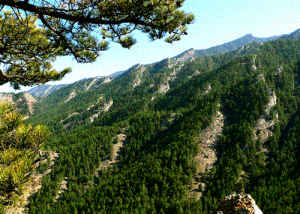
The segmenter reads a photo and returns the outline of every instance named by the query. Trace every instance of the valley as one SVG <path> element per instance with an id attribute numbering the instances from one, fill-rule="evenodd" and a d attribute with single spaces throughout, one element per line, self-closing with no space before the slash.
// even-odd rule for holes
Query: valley
<path id="1" fill-rule="evenodd" d="M 300 161 L 300 40 L 298 31 L 281 37 L 257 38 L 250 34 L 226 44 L 204 50 L 189 50 L 175 57 L 146 65 L 136 65 L 117 75 L 84 79 L 72 84 L 55 87 L 40 86 L 24 93 L 12 94 L 0 94 L 0 100 L 13 103 L 27 117 L 25 121 L 34 125 L 40 124 L 47 125 L 52 134 L 49 141 L 44 146 L 50 151 L 55 151 L 47 163 L 41 163 L 42 170 L 36 183 L 39 187 L 26 204 L 26 210 L 30 213 L 201 213 L 216 213 L 222 200 L 234 192 L 238 194 L 250 194 L 263 213 L 300 213 L 299 194 L 300 183 L 298 166 Z"/>

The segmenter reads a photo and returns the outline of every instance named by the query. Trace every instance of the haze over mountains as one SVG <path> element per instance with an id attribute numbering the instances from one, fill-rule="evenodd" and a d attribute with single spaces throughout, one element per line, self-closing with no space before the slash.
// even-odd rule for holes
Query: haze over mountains
<path id="1" fill-rule="evenodd" d="M 279 37 L 257 38 L 249 34 L 241 38 L 223 45 L 204 50 L 188 50 L 178 56 L 148 65 L 136 65 L 118 75 L 85 79 L 68 85 L 54 87 L 46 86 L 33 89 L 27 93 L 9 94 L 1 94 L 2 99 L 15 103 L 22 113 L 28 116 L 27 122 L 47 125 L 53 134 L 50 141 L 45 147 L 59 155 L 52 166 L 50 160 L 40 166 L 39 173 L 45 173 L 38 193 L 31 198 L 27 208 L 30 213 L 206 213 L 216 213 L 222 200 L 225 196 L 233 193 L 250 194 L 264 213 L 300 213 L 300 173 L 298 169 L 300 165 L 300 35 L 298 30 L 291 34 Z M 50 166 L 52 171 L 45 174 Z"/>

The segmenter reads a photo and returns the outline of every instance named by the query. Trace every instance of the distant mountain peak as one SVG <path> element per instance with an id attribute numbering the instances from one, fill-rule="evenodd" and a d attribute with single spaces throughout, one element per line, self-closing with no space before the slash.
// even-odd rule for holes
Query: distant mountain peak
<path id="1" fill-rule="evenodd" d="M 293 32 L 290 34 L 282 36 L 282 38 L 298 39 L 300 38 L 300 29 L 297 29 L 297 30 Z"/>
<path id="2" fill-rule="evenodd" d="M 255 38 L 255 36 L 254 37 L 252 33 L 246 34 L 244 37 L 251 37 L 251 38 Z M 243 38 L 243 37 L 242 37 Z"/>
<path id="3" fill-rule="evenodd" d="M 66 85 L 67 84 L 62 84 L 58 85 L 40 85 L 29 90 L 28 93 L 29 94 L 34 97 L 39 97 L 46 96 L 52 93 L 62 87 Z"/>

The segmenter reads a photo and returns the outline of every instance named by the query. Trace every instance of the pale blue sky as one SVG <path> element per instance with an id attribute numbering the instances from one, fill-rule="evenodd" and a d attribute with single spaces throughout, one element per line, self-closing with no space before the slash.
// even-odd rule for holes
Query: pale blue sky
<path id="1" fill-rule="evenodd" d="M 203 49 L 222 44 L 238 38 L 250 33 L 257 37 L 267 37 L 277 35 L 288 34 L 300 28 L 300 5 L 299 0 L 231 0 L 227 1 L 221 0 L 186 0 L 183 9 L 194 14 L 196 18 L 194 24 L 190 25 L 188 31 L 188 35 L 183 37 L 181 41 L 171 44 L 164 42 L 164 40 L 150 41 L 146 35 L 138 33 L 136 36 L 138 43 L 129 50 L 121 48 L 118 44 L 111 43 L 109 51 L 104 51 L 97 61 L 91 64 L 79 64 L 70 57 L 59 58 L 55 64 L 56 69 L 61 69 L 65 67 L 72 67 L 73 71 L 69 74 L 61 81 L 53 84 L 74 82 L 84 78 L 99 76 L 105 76 L 118 71 L 125 70 L 136 64 L 147 64 L 159 61 L 165 58 L 169 58 L 177 55 L 190 48 L 199 49 Z M 1 86 L 0 91 L 8 91 L 7 86 Z"/>

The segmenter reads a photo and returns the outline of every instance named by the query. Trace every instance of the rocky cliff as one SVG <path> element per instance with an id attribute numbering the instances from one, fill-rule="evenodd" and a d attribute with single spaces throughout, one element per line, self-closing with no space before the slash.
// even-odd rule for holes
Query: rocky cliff
<path id="1" fill-rule="evenodd" d="M 256 204 L 253 198 L 248 194 L 245 195 L 241 194 L 235 194 L 234 192 L 234 194 L 227 196 L 226 196 L 224 200 L 220 203 L 219 210 L 217 213 L 218 214 L 263 214 L 263 213 Z"/>

